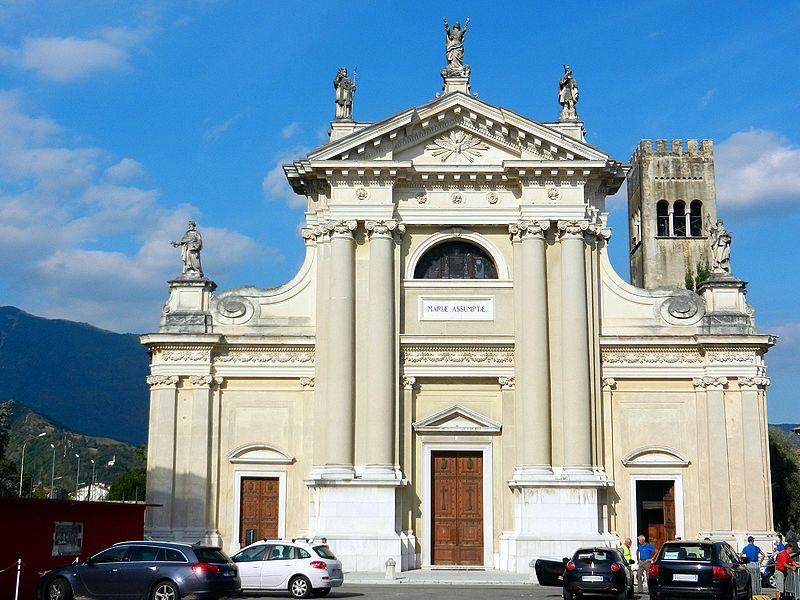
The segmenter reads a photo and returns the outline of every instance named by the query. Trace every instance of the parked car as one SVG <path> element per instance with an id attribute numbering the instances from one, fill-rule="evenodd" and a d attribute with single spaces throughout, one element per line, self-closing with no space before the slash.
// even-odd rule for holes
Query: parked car
<path id="1" fill-rule="evenodd" d="M 671 541 L 664 544 L 649 568 L 648 577 L 649 597 L 654 600 L 697 598 L 720 599 L 752 599 L 750 576 L 745 566 L 747 559 L 741 559 L 736 551 L 726 542 L 694 541 Z"/>
<path id="2" fill-rule="evenodd" d="M 264 540 L 256 542 L 246 547 L 232 557 L 239 567 L 243 590 L 287 590 L 294 598 L 306 598 L 311 594 L 318 597 L 328 596 L 332 587 L 340 587 L 343 582 L 342 565 L 327 545 L 303 539 L 290 540 Z"/>
<path id="3" fill-rule="evenodd" d="M 760 569 L 761 575 L 761 581 L 762 587 L 774 588 L 776 587 L 775 568 L 775 559 L 771 555 L 762 565 Z"/>
<path id="4" fill-rule="evenodd" d="M 571 559 L 565 558 L 561 561 L 539 559 L 535 563 L 534 568 L 540 585 L 563 587 L 563 599 L 568 600 L 587 594 L 606 595 L 621 599 L 634 597 L 634 581 L 630 566 L 617 548 L 598 547 L 596 548 L 582 548 L 576 551 Z"/>
<path id="5" fill-rule="evenodd" d="M 240 594 L 241 584 L 237 566 L 218 547 L 167 542 L 145 541 L 129 541 L 118 543 L 80 562 L 47 571 L 40 577 L 38 591 L 40 600 L 70 600 L 74 598 L 87 598 L 125 600 L 129 599 L 172 600 L 188 597 L 210 600 Z"/>

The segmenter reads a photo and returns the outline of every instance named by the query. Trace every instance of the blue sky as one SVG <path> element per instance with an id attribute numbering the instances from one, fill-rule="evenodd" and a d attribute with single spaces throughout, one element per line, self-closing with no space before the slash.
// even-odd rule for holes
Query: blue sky
<path id="1" fill-rule="evenodd" d="M 464 58 L 472 67 L 472 86 L 481 98 L 540 121 L 556 120 L 559 108 L 555 92 L 564 62 L 571 65 L 582 92 L 578 110 L 586 125 L 588 141 L 626 162 L 640 138 L 713 138 L 716 151 L 719 213 L 733 233 L 733 273 L 747 281 L 761 331 L 782 335 L 779 346 L 769 353 L 771 422 L 799 421 L 791 386 L 800 350 L 796 233 L 800 224 L 800 81 L 797 41 L 800 36 L 800 2 L 644 2 L 617 4 L 593 2 L 322 2 L 200 1 L 148 2 L 0 0 L 0 302 L 43 316 L 83 321 L 118 331 L 143 332 L 155 328 L 168 279 L 179 272 L 178 254 L 167 243 L 183 234 L 187 218 L 195 218 L 205 238 L 204 269 L 223 288 L 249 284 L 267 287 L 289 280 L 301 262 L 303 246 L 297 232 L 304 208 L 286 185 L 279 165 L 323 143 L 333 111 L 331 80 L 339 66 L 358 67 L 355 119 L 370 122 L 431 100 L 442 84 L 438 72 L 444 66 L 442 15 L 452 22 L 471 17 Z M 624 193 L 611 201 L 612 262 L 627 277 Z"/>

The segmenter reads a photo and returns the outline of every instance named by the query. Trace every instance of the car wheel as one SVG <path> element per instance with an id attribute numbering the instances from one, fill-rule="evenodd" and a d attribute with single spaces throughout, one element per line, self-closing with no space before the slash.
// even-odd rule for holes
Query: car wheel
<path id="1" fill-rule="evenodd" d="M 47 587 L 46 600 L 71 600 L 73 596 L 71 587 L 68 581 L 63 578 L 56 578 L 49 583 Z"/>
<path id="2" fill-rule="evenodd" d="M 768 586 L 771 588 L 776 588 L 776 578 L 774 573 L 768 577 Z"/>
<path id="3" fill-rule="evenodd" d="M 316 597 L 324 597 L 328 595 L 330 593 L 331 589 L 330 587 L 326 588 L 316 588 L 312 590 L 312 594 Z"/>
<path id="4" fill-rule="evenodd" d="M 563 590 L 563 599 L 566 600 L 573 600 L 574 596 L 575 595 L 566 590 Z"/>
<path id="5" fill-rule="evenodd" d="M 294 598 L 303 599 L 308 597 L 311 592 L 311 585 L 308 579 L 302 576 L 296 576 L 289 581 L 289 591 Z"/>
<path id="6" fill-rule="evenodd" d="M 151 600 L 180 600 L 180 595 L 176 586 L 171 581 L 161 581 L 154 586 L 151 596 Z"/>

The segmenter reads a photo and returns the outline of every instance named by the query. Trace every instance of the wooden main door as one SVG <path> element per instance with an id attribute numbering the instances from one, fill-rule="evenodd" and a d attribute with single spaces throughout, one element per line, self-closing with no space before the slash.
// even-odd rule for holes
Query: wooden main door
<path id="1" fill-rule="evenodd" d="M 240 527 L 240 537 L 239 542 L 242 547 L 260 539 L 274 539 L 278 537 L 279 505 L 279 478 L 242 478 L 241 482 Z"/>
<path id="2" fill-rule="evenodd" d="M 431 469 L 432 477 L 432 565 L 483 565 L 483 468 L 481 452 L 433 452 Z"/>

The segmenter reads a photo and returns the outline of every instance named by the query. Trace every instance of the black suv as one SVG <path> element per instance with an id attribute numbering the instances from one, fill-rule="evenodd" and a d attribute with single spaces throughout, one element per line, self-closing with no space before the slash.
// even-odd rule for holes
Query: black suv
<path id="1" fill-rule="evenodd" d="M 218 547 L 167 542 L 145 541 L 129 541 L 118 543 L 80 562 L 45 572 L 39 580 L 39 599 L 44 600 L 69 600 L 80 597 L 101 599 L 113 597 L 118 600 L 130 599 L 175 600 L 189 596 L 200 599 L 213 599 L 240 594 L 241 584 L 237 566 Z"/>

